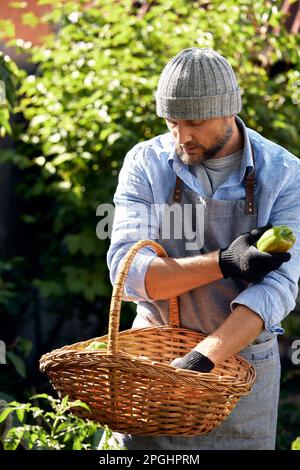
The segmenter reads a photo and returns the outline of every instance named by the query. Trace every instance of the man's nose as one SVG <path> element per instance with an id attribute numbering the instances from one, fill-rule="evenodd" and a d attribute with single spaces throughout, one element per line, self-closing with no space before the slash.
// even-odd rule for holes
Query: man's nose
<path id="1" fill-rule="evenodd" d="M 189 129 L 185 127 L 181 126 L 178 126 L 176 134 L 177 143 L 180 145 L 183 145 L 191 141 L 192 139 L 192 137 Z"/>

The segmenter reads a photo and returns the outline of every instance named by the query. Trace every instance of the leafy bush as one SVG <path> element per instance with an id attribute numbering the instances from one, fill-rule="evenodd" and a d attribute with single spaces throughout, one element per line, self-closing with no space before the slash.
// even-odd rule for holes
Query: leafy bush
<path id="1" fill-rule="evenodd" d="M 45 394 L 38 394 L 31 397 L 31 401 L 35 402 L 39 399 L 46 399 L 50 409 L 48 410 L 32 404 L 31 402 L 25 403 L 12 402 L 8 404 L 0 414 L 0 423 L 4 422 L 11 414 L 15 414 L 21 426 L 13 426 L 11 421 L 1 440 L 4 450 L 15 450 L 20 446 L 28 450 L 89 450 L 95 448 L 99 448 L 99 440 L 102 434 L 102 428 L 96 423 L 92 421 L 83 419 L 69 412 L 75 408 L 83 408 L 89 410 L 88 406 L 80 400 L 70 401 L 66 395 L 61 401 Z M 107 426 L 104 430 L 107 436 L 103 445 L 105 449 L 119 449 L 119 445 L 109 446 L 107 441 L 111 436 L 111 432 Z M 31 424 L 26 424 L 28 419 Z"/>
<path id="2" fill-rule="evenodd" d="M 19 80 L 23 74 L 22 73 L 8 55 L 6 55 L 0 50 L 0 80 L 4 83 L 1 86 L 0 113 L 0 138 L 5 136 L 7 133 L 11 135 L 12 131 L 10 121 L 10 112 L 12 111 L 15 101 L 15 96 L 17 85 Z"/>

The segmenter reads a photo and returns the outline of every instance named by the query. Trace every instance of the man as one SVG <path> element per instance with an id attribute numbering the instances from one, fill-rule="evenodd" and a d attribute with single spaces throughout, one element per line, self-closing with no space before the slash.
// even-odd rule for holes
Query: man
<path id="1" fill-rule="evenodd" d="M 182 51 L 169 62 L 161 74 L 156 95 L 157 114 L 165 119 L 170 132 L 136 145 L 126 156 L 114 199 L 116 208 L 111 243 L 107 258 L 112 283 L 115 279 L 119 264 L 132 244 L 139 239 L 137 225 L 143 234 L 149 228 L 149 237 L 159 242 L 165 249 L 170 258 L 160 258 L 149 248 L 141 249 L 133 261 L 126 282 L 124 299 L 137 302 L 137 314 L 132 327 L 141 327 L 168 323 L 168 308 L 167 299 L 180 296 L 181 326 L 203 332 L 209 336 L 183 357 L 175 359 L 172 366 L 208 373 L 218 363 L 237 352 L 253 363 L 258 377 L 251 393 L 240 400 L 237 406 L 218 428 L 205 435 L 190 437 L 124 435 L 115 433 L 115 437 L 129 449 L 274 449 L 276 429 L 280 371 L 277 335 L 284 332 L 279 323 L 295 307 L 300 271 L 300 161 L 288 151 L 248 128 L 237 115 L 241 109 L 241 96 L 234 72 L 226 59 L 210 48 L 190 48 Z M 255 246 L 257 239 L 272 225 L 287 225 L 291 227 L 298 240 L 289 253 L 271 254 L 259 252 Z M 173 207 L 183 209 L 179 214 L 188 215 L 182 222 L 173 217 L 168 237 L 161 226 Z M 190 225 L 198 228 L 178 237 L 178 229 Z M 158 211 L 151 210 L 163 205 L 165 209 L 162 216 Z M 191 243 L 191 233 L 200 235 Z"/>

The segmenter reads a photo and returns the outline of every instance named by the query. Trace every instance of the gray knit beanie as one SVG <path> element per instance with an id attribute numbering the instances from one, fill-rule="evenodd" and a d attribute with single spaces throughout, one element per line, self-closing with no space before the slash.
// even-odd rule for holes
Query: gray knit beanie
<path id="1" fill-rule="evenodd" d="M 156 95 L 156 110 L 159 117 L 188 120 L 191 119 L 208 119 L 228 116 L 239 113 L 241 109 L 241 101 L 240 90 L 237 84 L 236 78 L 232 68 L 226 59 L 215 51 L 209 48 L 199 48 L 193 47 L 183 50 L 178 54 L 166 65 L 161 74 L 158 84 Z"/>

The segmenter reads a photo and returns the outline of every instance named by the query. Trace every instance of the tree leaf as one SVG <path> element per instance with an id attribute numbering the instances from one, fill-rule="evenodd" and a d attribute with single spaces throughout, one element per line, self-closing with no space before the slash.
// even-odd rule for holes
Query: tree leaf
<path id="1" fill-rule="evenodd" d="M 25 378 L 26 376 L 26 370 L 25 363 L 22 358 L 18 356 L 14 353 L 12 351 L 8 351 L 6 354 L 7 356 L 8 362 L 11 362 L 18 373 L 22 378 Z"/>

